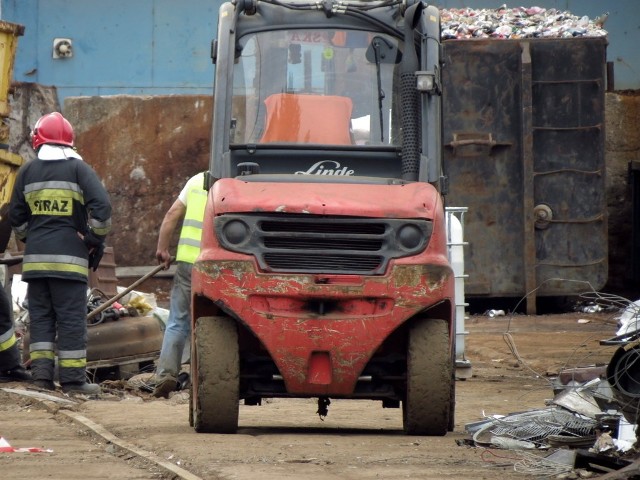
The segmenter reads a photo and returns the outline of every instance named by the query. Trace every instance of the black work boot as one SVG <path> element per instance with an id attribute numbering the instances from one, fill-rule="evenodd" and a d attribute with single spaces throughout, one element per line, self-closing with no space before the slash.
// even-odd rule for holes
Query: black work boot
<path id="1" fill-rule="evenodd" d="M 101 387 L 97 384 L 83 382 L 85 383 L 65 383 L 61 384 L 62 390 L 65 393 L 78 393 L 88 395 L 95 395 L 101 393 Z"/>
<path id="2" fill-rule="evenodd" d="M 39 380 L 34 380 L 33 383 L 34 387 L 36 387 L 40 389 L 54 391 L 56 388 L 54 382 L 51 380 L 37 379 Z"/>
<path id="3" fill-rule="evenodd" d="M 32 378 L 31 373 L 27 371 L 23 366 L 19 366 L 11 369 L 5 370 L 0 371 L 0 382 L 32 382 Z"/>

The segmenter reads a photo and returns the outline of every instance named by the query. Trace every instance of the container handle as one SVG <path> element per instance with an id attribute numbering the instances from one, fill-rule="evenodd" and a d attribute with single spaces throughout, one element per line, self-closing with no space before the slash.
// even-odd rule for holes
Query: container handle
<path id="1" fill-rule="evenodd" d="M 494 149 L 501 148 L 511 147 L 512 143 L 502 142 L 498 142 L 493 138 L 492 133 L 469 132 L 465 133 L 453 133 L 453 140 L 449 143 L 445 145 L 453 150 L 453 155 L 457 157 L 490 156 L 494 153 Z"/>

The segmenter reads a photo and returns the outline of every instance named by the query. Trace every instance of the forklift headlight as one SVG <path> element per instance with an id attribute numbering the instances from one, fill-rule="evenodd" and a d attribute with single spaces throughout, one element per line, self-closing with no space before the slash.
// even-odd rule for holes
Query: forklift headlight
<path id="1" fill-rule="evenodd" d="M 250 230 L 247 224 L 239 220 L 233 220 L 228 222 L 223 226 L 221 234 L 225 242 L 233 246 L 237 246 L 246 242 L 250 237 Z"/>
<path id="2" fill-rule="evenodd" d="M 424 231 L 416 225 L 409 223 L 400 227 L 397 232 L 397 240 L 399 245 L 406 250 L 416 250 L 423 246 L 426 240 Z"/>

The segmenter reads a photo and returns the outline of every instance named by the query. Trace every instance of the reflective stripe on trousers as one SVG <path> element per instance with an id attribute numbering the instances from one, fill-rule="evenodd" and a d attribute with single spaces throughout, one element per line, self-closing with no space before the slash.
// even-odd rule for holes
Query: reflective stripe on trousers
<path id="1" fill-rule="evenodd" d="M 0 285 L 0 371 L 12 369 L 21 365 L 21 361 L 13 324 L 13 314 L 10 297 L 7 291 Z"/>
<path id="2" fill-rule="evenodd" d="M 34 380 L 54 380 L 54 364 L 57 338 L 57 351 L 59 362 L 59 383 L 82 383 L 86 381 L 87 307 L 87 282 L 49 278 L 29 280 L 27 297 L 30 320 L 30 345 L 31 367 Z"/>

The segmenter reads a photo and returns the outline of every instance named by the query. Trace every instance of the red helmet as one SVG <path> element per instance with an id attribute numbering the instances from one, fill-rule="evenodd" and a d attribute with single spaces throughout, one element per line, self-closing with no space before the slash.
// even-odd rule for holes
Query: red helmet
<path id="1" fill-rule="evenodd" d="M 31 133 L 32 147 L 36 149 L 43 144 L 55 144 L 73 147 L 74 143 L 74 134 L 73 129 L 69 121 L 64 118 L 59 112 L 54 112 L 43 116 L 37 121 Z"/>

